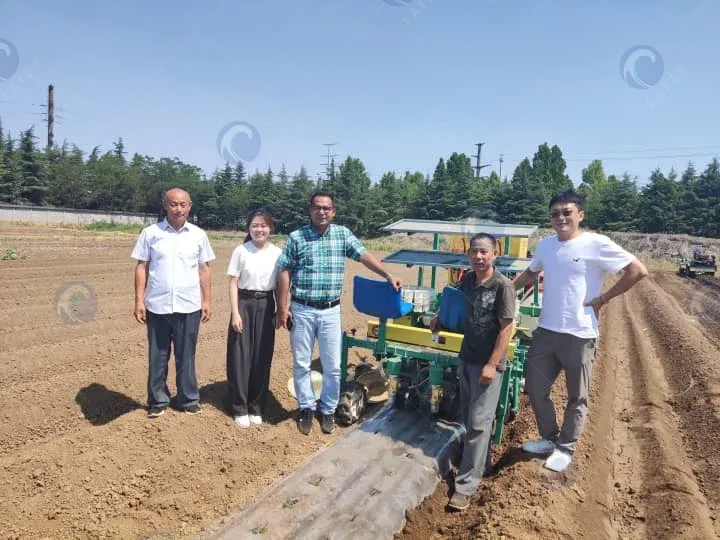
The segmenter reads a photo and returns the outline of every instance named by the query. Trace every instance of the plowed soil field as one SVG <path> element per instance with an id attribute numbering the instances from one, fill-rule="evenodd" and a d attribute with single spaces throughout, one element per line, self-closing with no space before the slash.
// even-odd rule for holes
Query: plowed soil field
<path id="1" fill-rule="evenodd" d="M 16 248 L 20 259 L 0 261 L 0 378 L 0 538 L 191 538 L 256 496 L 347 431 L 342 429 L 327 437 L 316 427 L 308 438 L 299 434 L 294 423 L 295 401 L 286 390 L 292 367 L 287 332 L 278 331 L 271 383 L 272 396 L 267 425 L 240 431 L 225 413 L 225 342 L 229 312 L 225 269 L 237 240 L 212 240 L 215 253 L 212 320 L 201 327 L 197 359 L 203 415 L 191 416 L 172 412 L 151 421 L 145 416 L 147 351 L 144 327 L 133 320 L 133 262 L 129 257 L 136 235 L 11 226 L 0 225 L 0 254 Z M 537 436 L 527 402 L 502 445 L 494 449 L 496 473 L 488 478 L 474 503 L 465 513 L 446 513 L 447 484 L 410 514 L 402 538 L 714 538 L 720 530 L 720 290 L 716 282 L 682 279 L 670 273 L 654 273 L 624 297 L 614 300 L 603 310 L 601 339 L 594 372 L 589 423 L 572 467 L 561 475 L 546 474 L 540 461 L 530 460 L 517 449 L 525 439 Z M 352 274 L 372 275 L 363 266 L 349 262 L 342 323 L 364 335 L 364 316 L 352 309 Z M 73 281 L 90 286 L 97 296 L 97 311 L 89 321 L 81 322 L 92 309 L 82 298 L 82 284 L 73 285 L 56 299 L 57 292 Z M 415 280 L 414 270 L 393 268 L 395 274 L 410 282 Z M 72 303 L 77 321 L 62 313 Z M 173 390 L 174 371 L 171 363 L 169 385 Z"/>

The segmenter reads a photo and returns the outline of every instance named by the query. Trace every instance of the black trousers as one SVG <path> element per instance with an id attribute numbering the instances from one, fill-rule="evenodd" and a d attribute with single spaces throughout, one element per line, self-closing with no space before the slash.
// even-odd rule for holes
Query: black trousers
<path id="1" fill-rule="evenodd" d="M 201 310 L 191 313 L 157 314 L 147 311 L 147 331 L 149 347 L 148 408 L 169 406 L 171 400 L 167 386 L 168 364 L 172 346 L 175 355 L 177 393 L 176 398 L 176 407 L 185 408 L 199 404 L 199 392 L 195 367 L 195 356 L 201 318 Z"/>
<path id="2" fill-rule="evenodd" d="M 275 299 L 272 291 L 264 298 L 249 298 L 239 291 L 238 296 L 239 311 L 243 324 L 243 332 L 237 333 L 229 323 L 228 329 L 226 363 L 228 387 L 228 408 L 231 415 L 238 416 L 250 414 L 262 416 L 266 403 L 269 386 L 271 364 L 274 351 L 275 331 L 273 320 L 275 313 Z"/>

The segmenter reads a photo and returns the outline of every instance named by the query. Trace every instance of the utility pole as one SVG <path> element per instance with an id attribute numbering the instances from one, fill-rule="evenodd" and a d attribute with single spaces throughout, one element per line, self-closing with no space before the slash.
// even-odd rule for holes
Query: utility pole
<path id="1" fill-rule="evenodd" d="M 502 182 L 502 164 L 504 160 L 503 159 L 503 154 L 500 154 L 499 161 L 499 173 L 500 179 Z"/>
<path id="2" fill-rule="evenodd" d="M 47 143 L 48 149 L 51 149 L 54 145 L 54 123 L 55 119 L 54 108 L 54 85 L 50 84 L 48 88 L 48 118 L 47 122 L 48 126 Z"/>
<path id="3" fill-rule="evenodd" d="M 489 165 L 481 165 L 481 150 L 482 146 L 486 143 L 476 143 L 475 146 L 477 146 L 478 150 L 477 151 L 477 155 L 475 155 L 471 156 L 476 158 L 476 166 L 474 167 L 475 171 L 475 176 L 479 178 L 481 169 L 486 167 Z"/>
<path id="4" fill-rule="evenodd" d="M 324 146 L 327 146 L 327 154 L 320 157 L 326 157 L 327 160 L 325 164 L 326 174 L 326 179 L 329 179 L 334 173 L 334 164 L 333 159 L 339 155 L 337 154 L 331 154 L 331 148 L 339 143 L 323 143 Z M 331 164 L 332 166 L 332 172 L 331 169 Z"/>

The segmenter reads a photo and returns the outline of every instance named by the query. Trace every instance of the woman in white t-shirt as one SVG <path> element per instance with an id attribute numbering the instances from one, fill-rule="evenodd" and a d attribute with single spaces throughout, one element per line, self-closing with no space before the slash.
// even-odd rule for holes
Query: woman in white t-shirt
<path id="1" fill-rule="evenodd" d="M 273 219 L 270 213 L 264 210 L 256 210 L 249 215 L 247 221 L 248 234 L 244 242 L 234 250 L 228 267 L 231 313 L 227 339 L 227 351 L 226 355 L 229 411 L 238 427 L 247 428 L 252 424 L 260 425 L 269 387 L 270 369 L 274 351 L 275 331 L 274 320 L 276 304 L 274 294 L 277 276 L 276 263 L 281 254 L 281 249 L 270 243 L 269 238 L 273 230 Z"/>

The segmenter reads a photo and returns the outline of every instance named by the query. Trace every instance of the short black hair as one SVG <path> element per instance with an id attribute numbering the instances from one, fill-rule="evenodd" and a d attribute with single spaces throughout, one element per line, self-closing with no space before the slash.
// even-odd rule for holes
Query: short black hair
<path id="1" fill-rule="evenodd" d="M 309 205 L 313 204 L 315 198 L 320 197 L 325 197 L 330 198 L 331 201 L 334 207 L 334 197 L 330 193 L 323 191 L 314 191 L 310 197 L 309 201 Z"/>
<path id="2" fill-rule="evenodd" d="M 497 247 L 497 240 L 495 236 L 489 233 L 481 232 L 471 237 L 469 244 L 470 248 L 472 246 L 473 242 L 478 241 L 484 239 L 490 241 L 495 250 Z"/>
<path id="3" fill-rule="evenodd" d="M 559 203 L 568 204 L 576 204 L 579 210 L 583 209 L 584 198 L 573 189 L 569 189 L 552 197 L 549 204 L 549 208 L 552 208 L 555 204 Z"/>

